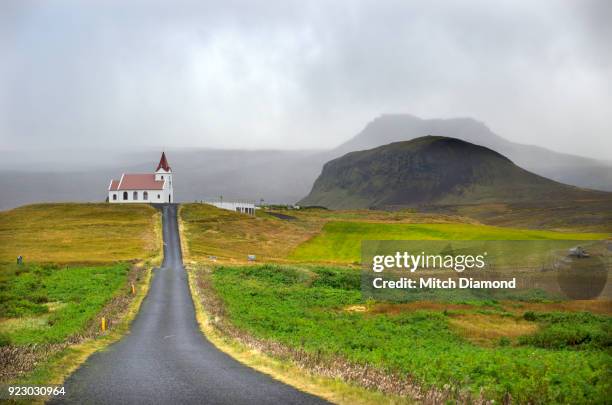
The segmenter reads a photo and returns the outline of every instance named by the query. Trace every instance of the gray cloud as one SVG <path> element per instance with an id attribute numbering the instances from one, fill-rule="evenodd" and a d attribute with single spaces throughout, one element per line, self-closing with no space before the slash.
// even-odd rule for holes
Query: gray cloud
<path id="1" fill-rule="evenodd" d="M 9 149 L 44 147 L 115 147 L 159 146 L 316 148 L 334 146 L 359 131 L 365 123 L 381 113 L 407 112 L 427 118 L 470 116 L 485 122 L 496 132 L 513 141 L 536 144 L 558 150 L 609 159 L 612 142 L 609 107 L 612 103 L 611 8 L 608 1 L 417 1 L 278 1 L 193 1 L 52 1 L 46 2 L 8 1 L 0 2 L 0 148 Z"/>

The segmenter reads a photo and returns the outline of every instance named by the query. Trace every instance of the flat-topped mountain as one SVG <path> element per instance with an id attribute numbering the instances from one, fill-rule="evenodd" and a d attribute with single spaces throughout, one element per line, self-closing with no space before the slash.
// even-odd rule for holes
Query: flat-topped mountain
<path id="1" fill-rule="evenodd" d="M 532 173 L 523 169 L 504 156 L 490 149 L 458 139 L 438 136 L 427 136 L 407 141 L 393 143 L 365 151 L 352 152 L 326 163 L 320 176 L 315 182 L 310 194 L 301 201 L 301 205 L 317 205 L 335 209 L 407 207 L 421 205 L 431 205 L 535 201 L 542 200 L 562 200 L 605 197 L 611 193 L 583 189 L 559 183 Z"/>

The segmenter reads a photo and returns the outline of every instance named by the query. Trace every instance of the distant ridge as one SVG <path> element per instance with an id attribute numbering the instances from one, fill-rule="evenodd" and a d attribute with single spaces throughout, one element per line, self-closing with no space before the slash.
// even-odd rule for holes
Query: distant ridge
<path id="1" fill-rule="evenodd" d="M 596 198 L 610 195 L 610 193 L 583 189 L 559 183 L 532 173 L 517 166 L 508 158 L 493 150 L 458 139 L 440 136 L 427 136 L 407 141 L 393 143 L 365 151 L 352 152 L 326 163 L 320 176 L 315 182 L 310 194 L 299 202 L 303 205 L 316 205 L 336 209 L 383 208 L 409 207 L 423 205 L 465 204 L 549 200 L 573 200 L 579 198 Z"/>

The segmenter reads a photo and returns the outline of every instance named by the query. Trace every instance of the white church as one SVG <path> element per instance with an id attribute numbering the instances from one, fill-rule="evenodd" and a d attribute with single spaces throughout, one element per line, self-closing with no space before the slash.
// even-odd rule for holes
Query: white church
<path id="1" fill-rule="evenodd" d="M 172 179 L 172 171 L 168 163 L 164 152 L 162 152 L 160 161 L 154 173 L 139 174 L 134 174 L 122 173 L 120 180 L 111 180 L 108 189 L 108 202 L 113 203 L 174 203 Z"/>

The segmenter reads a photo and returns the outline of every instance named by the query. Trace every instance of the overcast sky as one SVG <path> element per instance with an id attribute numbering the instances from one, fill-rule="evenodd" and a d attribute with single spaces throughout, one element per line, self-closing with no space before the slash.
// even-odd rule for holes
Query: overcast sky
<path id="1" fill-rule="evenodd" d="M 470 116 L 486 123 L 494 132 L 511 140 L 589 156 L 612 159 L 612 1 L 564 0 L 490 1 L 339 1 L 169 1 L 44 1 L 4 0 L 0 2 L 0 149 L 83 147 L 141 147 L 319 148 L 335 146 L 357 133 L 368 122 L 382 113 L 410 113 L 424 118 Z"/>

